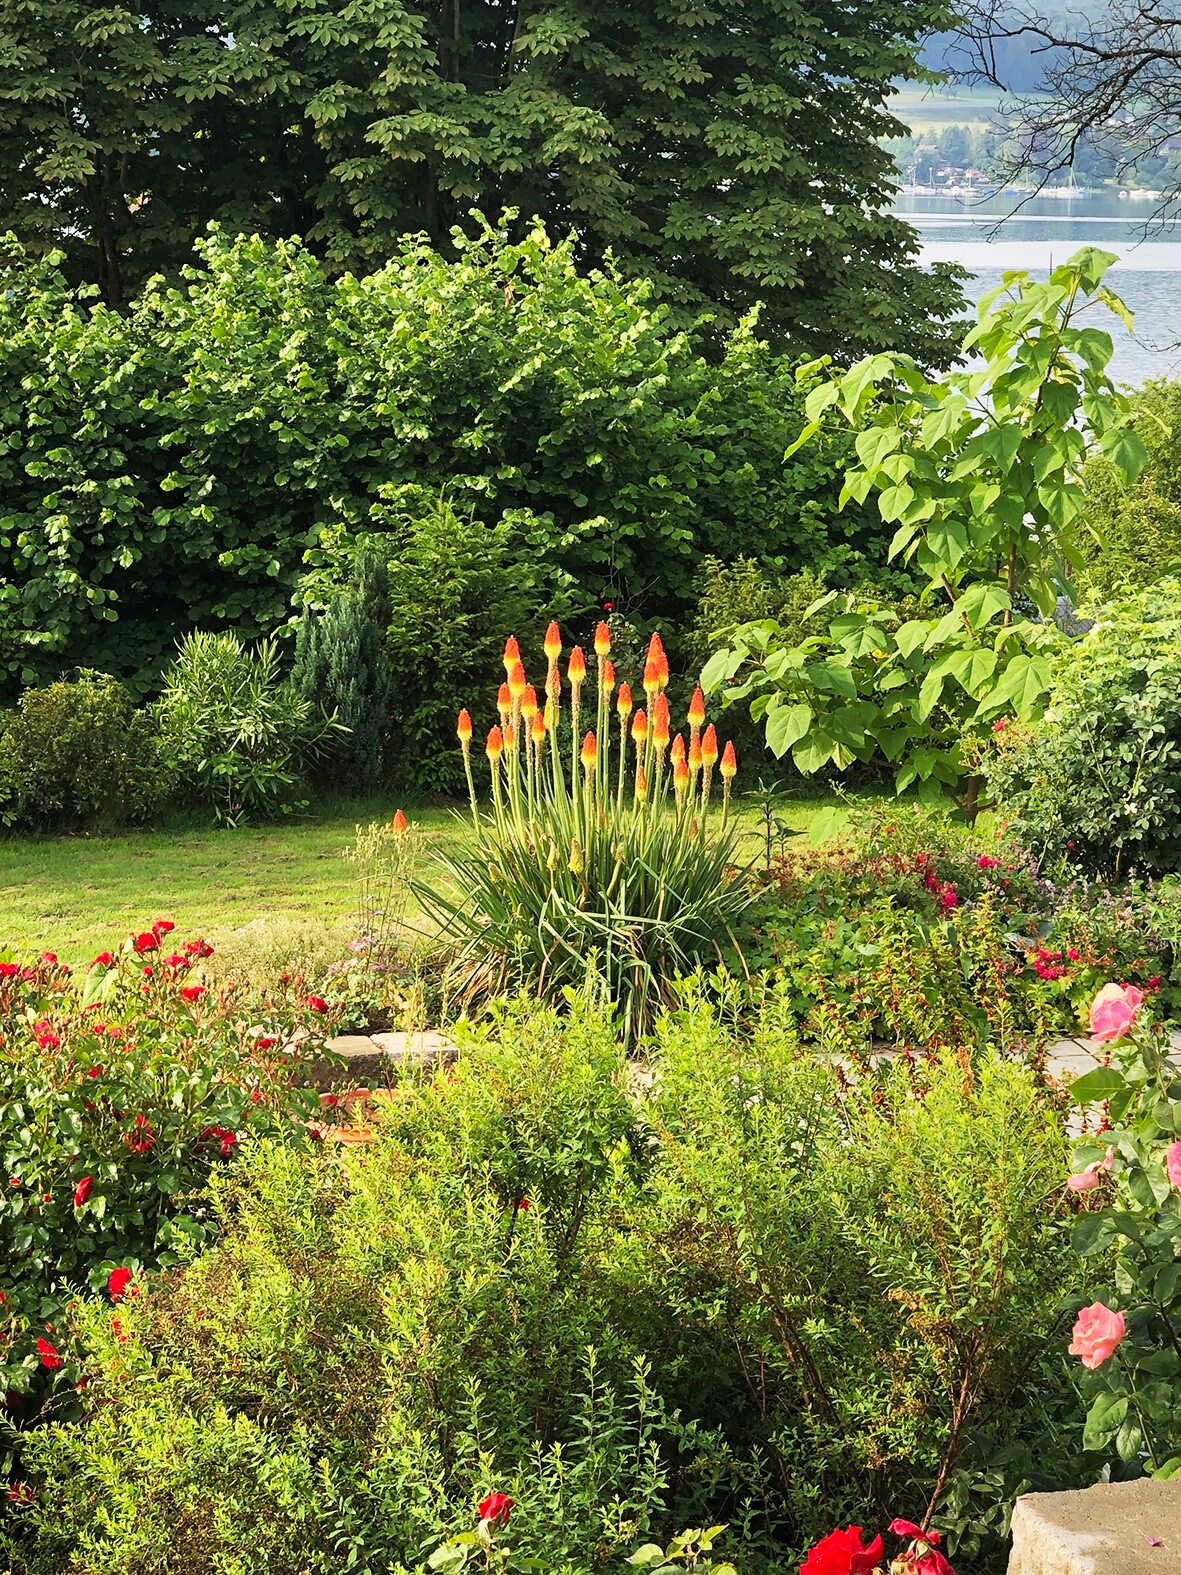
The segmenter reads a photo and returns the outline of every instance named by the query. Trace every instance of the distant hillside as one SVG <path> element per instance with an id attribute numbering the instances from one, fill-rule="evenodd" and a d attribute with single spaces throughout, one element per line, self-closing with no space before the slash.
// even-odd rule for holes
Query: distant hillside
<path id="1" fill-rule="evenodd" d="M 996 44 L 995 54 L 1000 76 L 1007 91 L 1018 94 L 1036 91 L 1041 85 L 1041 78 L 1048 56 L 1031 54 L 1030 40 L 1019 38 Z M 1100 0 L 1092 0 L 1090 5 L 1073 0 L 1046 0 L 1036 8 L 1040 14 L 1055 30 L 1067 35 L 1078 30 L 1080 17 L 1084 17 L 1089 9 L 1102 10 Z M 932 35 L 920 56 L 922 63 L 932 69 L 940 71 L 953 71 L 964 64 L 964 56 L 956 51 L 956 35 L 952 33 Z"/>

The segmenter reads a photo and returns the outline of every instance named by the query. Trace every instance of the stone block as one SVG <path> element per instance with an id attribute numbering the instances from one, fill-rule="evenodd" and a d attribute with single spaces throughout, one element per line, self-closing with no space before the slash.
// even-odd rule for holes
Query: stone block
<path id="1" fill-rule="evenodd" d="M 1144 1479 L 1125 1483 L 1101 1483 L 1086 1490 L 1025 1495 L 1016 1502 L 1012 1522 L 1012 1546 L 1007 1575 L 1177 1575 L 1181 1568 L 1181 1482 Z"/>
<path id="2" fill-rule="evenodd" d="M 430 1069 L 433 1065 L 451 1063 L 457 1053 L 454 1043 L 436 1031 L 341 1035 L 329 1041 L 327 1048 L 344 1062 L 343 1066 L 326 1059 L 308 1062 L 306 1070 L 308 1083 L 313 1087 L 325 1091 L 359 1087 L 381 1087 L 389 1085 L 403 1068 Z"/>

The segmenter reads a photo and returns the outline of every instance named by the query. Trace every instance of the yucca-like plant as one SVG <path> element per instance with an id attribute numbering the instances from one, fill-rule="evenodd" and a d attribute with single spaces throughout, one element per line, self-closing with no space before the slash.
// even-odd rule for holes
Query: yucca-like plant
<path id="1" fill-rule="evenodd" d="M 491 807 L 480 809 L 472 771 L 472 721 L 462 710 L 457 729 L 469 789 L 474 838 L 469 851 L 438 855 L 458 897 L 419 885 L 419 898 L 457 948 L 455 973 L 462 998 L 471 999 L 526 985 L 548 1000 L 560 1000 L 566 987 L 594 984 L 618 1006 L 622 1031 L 629 1043 L 648 1032 L 675 979 L 739 950 L 734 928 L 750 902 L 749 884 L 734 870 L 735 829 L 730 818 L 731 786 L 737 767 L 731 744 L 721 752 L 699 688 L 689 706 L 687 734 L 670 739 L 668 665 L 659 636 L 653 635 L 643 673 L 645 705 L 636 709 L 628 684 L 616 685 L 607 625 L 597 625 L 593 676 L 579 646 L 570 653 L 563 686 L 560 631 L 551 623 L 543 646 L 547 662 L 543 700 L 529 683 L 516 639 L 510 637 L 503 653 L 506 676 L 498 694 L 499 721 L 487 735 L 486 752 L 492 775 Z"/>

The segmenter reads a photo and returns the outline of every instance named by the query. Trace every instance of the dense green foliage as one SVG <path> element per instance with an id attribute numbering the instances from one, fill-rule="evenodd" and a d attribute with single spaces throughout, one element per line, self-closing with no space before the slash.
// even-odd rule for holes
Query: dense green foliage
<path id="1" fill-rule="evenodd" d="M 1031 728 L 1002 738 L 989 764 L 989 784 L 1019 836 L 1030 846 L 1094 872 L 1156 874 L 1181 868 L 1181 585 L 1170 579 L 1106 608 L 1096 628 L 1064 648 L 1053 664 L 1053 704 L 1044 718 Z"/>
<path id="2" fill-rule="evenodd" d="M 888 212 L 896 178 L 881 140 L 904 129 L 886 107 L 893 82 L 914 75 L 917 44 L 949 15 L 941 0 L 880 0 L 871 11 L 828 6 L 819 14 L 779 0 L 711 8 L 555 0 L 538 10 L 487 0 L 438 6 L 419 0 L 303 0 L 296 8 L 279 0 L 175 0 L 93 7 L 84 0 L 9 0 L 0 25 L 0 230 L 65 249 L 74 277 L 99 282 L 109 303 L 119 304 L 155 269 L 174 274 L 207 224 L 311 242 L 335 269 L 380 267 L 412 233 L 441 248 L 475 208 L 496 223 L 508 209 L 578 233 L 580 257 L 600 265 L 610 247 L 631 276 L 647 278 L 690 316 L 715 307 L 732 323 L 759 300 L 775 334 L 823 350 L 908 346 L 922 358 L 947 356 L 951 341 L 942 320 L 959 302 L 950 269 L 921 270 L 914 231 Z"/>
<path id="3" fill-rule="evenodd" d="M 251 650 L 233 635 L 196 632 L 182 638 L 176 659 L 165 674 L 165 688 L 154 709 L 162 749 L 175 775 L 177 792 L 212 810 L 219 820 L 231 826 L 246 818 L 289 811 L 306 782 L 308 770 L 341 726 L 283 676 L 276 645 L 268 641 Z"/>
<path id="4" fill-rule="evenodd" d="M 84 671 L 72 682 L 63 681 L 22 693 L 17 711 L 0 723 L 0 822 L 20 830 L 94 830 L 146 819 L 165 802 L 172 776 L 147 717 L 134 709 L 132 698 L 122 686 L 106 675 Z"/>
<path id="5" fill-rule="evenodd" d="M 1093 457 L 1082 472 L 1087 494 L 1087 531 L 1079 537 L 1086 562 L 1079 580 L 1083 595 L 1107 597 L 1181 572 L 1181 384 L 1160 380 L 1150 382 L 1130 396 L 1135 430 L 1146 449 L 1146 463 L 1133 486 L 1124 487 L 1117 472 L 1101 454 Z"/>
<path id="6" fill-rule="evenodd" d="M 1073 1400 L 1055 1321 L 1074 1269 L 1060 1224 L 1065 1148 L 1055 1115 L 1027 1069 L 992 1054 L 883 1071 L 845 1085 L 830 1060 L 804 1056 L 773 1008 L 750 1035 L 736 1038 L 693 996 L 662 1024 L 656 1085 L 638 1090 L 605 1020 L 581 1009 L 561 1020 L 532 1006 L 502 1016 L 489 1036 L 470 1036 L 451 1076 L 406 1083 L 326 1131 L 322 1158 L 250 1143 L 237 1175 L 215 1181 L 215 1207 L 227 1223 L 220 1244 L 117 1310 L 84 1307 L 71 1334 L 89 1353 L 83 1422 L 42 1429 L 25 1459 L 35 1497 L 8 1521 L 13 1568 L 59 1575 L 103 1566 L 162 1574 L 262 1560 L 271 1575 L 420 1567 L 443 1538 L 473 1525 L 476 1502 L 492 1488 L 514 1497 L 513 1546 L 556 1571 L 612 1567 L 650 1535 L 727 1520 L 744 1544 L 743 1567 L 784 1569 L 836 1520 L 906 1513 L 918 1521 L 933 1498 L 956 1551 L 997 1553 L 1006 1496 L 1034 1468 L 1044 1481 L 1069 1467 L 1018 1402 L 1039 1373 Z M 997 1486 L 978 1454 L 985 1438 L 1008 1459 Z"/>
<path id="7" fill-rule="evenodd" d="M 11 676 L 43 680 L 80 661 L 150 688 L 180 631 L 227 627 L 249 641 L 276 629 L 289 615 L 293 588 L 324 531 L 390 531 L 392 557 L 408 546 L 406 487 L 447 494 L 478 551 L 487 531 L 502 523 L 526 582 L 587 609 L 606 597 L 636 618 L 688 608 L 701 555 L 773 557 L 791 572 L 825 551 L 847 450 L 843 434 L 784 465 L 784 450 L 803 418 L 793 370 L 742 326 L 708 359 L 677 332 L 647 286 L 577 269 L 574 246 L 533 231 L 518 245 L 487 231 L 450 263 L 417 243 L 372 277 L 330 279 L 310 253 L 292 245 L 212 240 L 202 247 L 202 267 L 176 289 L 152 284 L 124 317 L 76 298 L 53 269 L 9 255 L 0 282 L 0 663 Z M 865 555 L 880 557 L 881 523 L 854 515 L 835 528 L 845 569 Z"/>
<path id="8" fill-rule="evenodd" d="M 772 619 L 738 630 L 709 664 L 702 680 L 714 690 L 742 675 L 727 699 L 751 698 L 752 716 L 764 719 L 768 746 L 806 773 L 880 756 L 893 765 L 899 792 L 917 781 L 922 797 L 959 796 L 973 814 L 978 787 L 975 763 L 985 725 L 1003 713 L 1029 719 L 1044 710 L 1050 675 L 1045 647 L 1056 642 L 1054 606 L 1082 562 L 1077 540 L 1086 508 L 1081 472 L 1090 445 L 1100 451 L 1121 481 L 1134 480 L 1145 457 L 1127 401 L 1106 374 L 1113 348 L 1109 333 L 1077 322 L 1089 303 L 1104 304 L 1130 328 L 1128 309 L 1102 282 L 1114 255 L 1084 247 L 1042 282 L 1013 271 L 979 305 L 979 322 L 964 340 L 964 353 L 984 363 L 933 381 L 907 357 L 877 355 L 812 390 L 807 401 L 809 422 L 793 449 L 816 437 L 834 407 L 856 433 L 856 462 L 847 473 L 841 501 L 876 495 L 881 520 L 895 530 L 888 551 L 926 579 L 925 597 L 943 607 L 942 616 L 901 620 L 893 610 L 846 596 L 802 643 L 790 643 Z"/>

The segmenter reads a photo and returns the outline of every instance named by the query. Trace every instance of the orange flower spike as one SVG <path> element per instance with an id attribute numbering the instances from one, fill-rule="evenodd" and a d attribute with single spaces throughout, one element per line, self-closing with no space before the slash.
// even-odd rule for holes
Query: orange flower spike
<path id="1" fill-rule="evenodd" d="M 631 725 L 631 737 L 638 747 L 647 741 L 649 727 L 646 713 L 642 707 L 636 712 Z"/>
<path id="2" fill-rule="evenodd" d="M 594 731 L 588 731 L 583 740 L 580 757 L 584 769 L 588 775 L 594 770 L 597 759 L 597 740 Z"/>
<path id="3" fill-rule="evenodd" d="M 609 697 L 615 688 L 616 676 L 614 665 L 610 660 L 603 660 L 600 669 L 600 684 L 605 695 Z"/>
<path id="4" fill-rule="evenodd" d="M 661 638 L 658 632 L 654 632 L 651 636 L 647 653 L 647 661 L 657 661 L 664 656 L 664 650 Z"/>
<path id="5" fill-rule="evenodd" d="M 517 741 L 516 730 L 510 722 L 505 727 L 503 731 L 503 739 L 504 747 L 510 754 L 516 749 Z"/>
<path id="6" fill-rule="evenodd" d="M 497 707 L 503 723 L 510 713 L 512 708 L 512 702 L 510 689 L 508 683 L 503 683 L 499 686 L 497 703 Z"/>
<path id="7" fill-rule="evenodd" d="M 737 774 L 737 760 L 732 742 L 727 741 L 722 756 L 720 771 L 723 778 L 728 782 Z"/>
<path id="8" fill-rule="evenodd" d="M 633 704 L 631 688 L 627 683 L 622 683 L 619 688 L 616 703 L 616 708 L 620 717 L 625 720 L 630 715 L 633 708 Z"/>
<path id="9" fill-rule="evenodd" d="M 605 621 L 600 621 L 596 627 L 594 637 L 594 647 L 596 655 L 601 659 L 607 656 L 611 649 L 611 638 L 609 626 Z"/>
<path id="10" fill-rule="evenodd" d="M 519 703 L 523 698 L 527 685 L 526 673 L 522 662 L 518 658 L 509 671 L 508 684 L 511 699 L 514 704 Z"/>
<path id="11" fill-rule="evenodd" d="M 668 745 L 670 733 L 670 715 L 667 700 L 663 694 L 658 694 L 653 707 L 652 724 L 652 739 L 655 746 L 661 750 Z"/>
<path id="12" fill-rule="evenodd" d="M 399 808 L 396 812 L 391 822 L 391 829 L 397 838 L 405 835 L 408 829 L 408 823 L 403 811 Z"/>
<path id="13" fill-rule="evenodd" d="M 669 682 L 670 673 L 668 661 L 662 650 L 656 664 L 659 683 L 661 690 L 665 689 Z"/>
<path id="14" fill-rule="evenodd" d="M 699 729 L 704 725 L 706 714 L 703 692 L 699 684 L 695 689 L 688 710 L 687 719 L 691 728 L 695 730 Z"/>
<path id="15" fill-rule="evenodd" d="M 562 645 L 559 627 L 557 621 L 551 621 L 547 629 L 543 646 L 544 652 L 550 665 L 556 664 L 561 654 Z"/>
<path id="16" fill-rule="evenodd" d="M 494 769 L 499 765 L 504 747 L 504 736 L 500 726 L 493 726 L 489 732 L 486 745 L 486 754 Z"/>
<path id="17" fill-rule="evenodd" d="M 639 765 L 636 772 L 635 783 L 635 793 L 636 799 L 642 802 L 648 797 L 648 783 L 646 774 L 643 766 Z"/>
<path id="18" fill-rule="evenodd" d="M 704 765 L 712 768 L 717 762 L 719 752 L 715 725 L 711 724 L 705 730 L 701 743 L 701 754 Z"/>
<path id="19" fill-rule="evenodd" d="M 673 779 L 674 791 L 678 799 L 682 797 L 690 782 L 690 770 L 684 757 L 674 760 L 673 773 Z"/>
<path id="20" fill-rule="evenodd" d="M 569 659 L 567 675 L 572 688 L 578 687 L 585 681 L 586 673 L 586 665 L 585 656 L 580 646 L 574 646 Z"/>
<path id="21" fill-rule="evenodd" d="M 688 754 L 688 763 L 691 773 L 696 774 L 702 769 L 703 761 L 703 753 L 700 739 L 694 738 L 690 742 Z"/>
<path id="22" fill-rule="evenodd" d="M 518 642 L 515 636 L 510 635 L 506 641 L 503 658 L 506 673 L 510 673 L 514 664 L 520 662 L 520 652 Z"/>
<path id="23" fill-rule="evenodd" d="M 660 690 L 660 669 L 658 664 L 650 659 L 645 664 L 643 676 L 643 687 L 646 693 L 650 698 Z"/>
<path id="24" fill-rule="evenodd" d="M 533 685 L 526 685 L 521 698 L 521 712 L 528 722 L 539 713 L 539 706 L 536 691 Z"/>
<path id="25" fill-rule="evenodd" d="M 531 739 L 535 745 L 543 744 L 546 734 L 546 725 L 540 711 L 536 711 L 531 718 L 530 729 Z"/>
<path id="26" fill-rule="evenodd" d="M 457 735 L 465 754 L 469 748 L 473 732 L 472 722 L 469 711 L 465 708 L 460 711 L 457 721 Z"/>
<path id="27" fill-rule="evenodd" d="M 686 760 L 686 748 L 683 735 L 679 733 L 674 738 L 671 751 L 671 758 L 673 765 Z"/>

